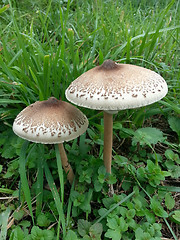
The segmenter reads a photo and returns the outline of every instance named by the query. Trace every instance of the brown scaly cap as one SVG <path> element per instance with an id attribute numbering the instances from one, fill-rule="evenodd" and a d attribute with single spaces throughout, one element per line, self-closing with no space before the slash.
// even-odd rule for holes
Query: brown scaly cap
<path id="1" fill-rule="evenodd" d="M 52 97 L 45 101 L 38 101 L 30 105 L 20 112 L 16 118 L 13 124 L 13 131 L 20 137 L 28 140 L 33 142 L 37 142 L 47 144 L 53 143 L 53 144 L 71 140 L 77 137 L 85 132 L 88 126 L 88 121 L 85 115 L 78 109 L 69 103 L 59 100 L 53 97 Z"/>
<path id="2" fill-rule="evenodd" d="M 66 96 L 68 100 L 77 105 L 93 109 L 106 110 L 118 110 L 135 108 L 151 104 L 161 99 L 166 95 L 168 90 L 167 85 L 164 79 L 158 74 L 148 69 L 141 67 L 133 65 L 127 64 L 118 64 L 111 60 L 106 60 L 103 64 L 92 69 L 84 73 L 75 80 L 69 86 L 66 91 Z"/>

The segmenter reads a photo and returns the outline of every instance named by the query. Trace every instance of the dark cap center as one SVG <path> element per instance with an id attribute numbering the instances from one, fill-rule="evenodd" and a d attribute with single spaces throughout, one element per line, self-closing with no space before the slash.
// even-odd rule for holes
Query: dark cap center
<path id="1" fill-rule="evenodd" d="M 113 61 L 109 59 L 107 60 L 105 60 L 102 65 L 100 65 L 99 69 L 106 70 L 113 70 L 117 68 L 117 64 Z"/>
<path id="2" fill-rule="evenodd" d="M 60 106 L 61 101 L 58 100 L 54 97 L 50 97 L 49 99 L 41 102 L 41 106 L 47 107 L 51 107 Z"/>
<path id="3" fill-rule="evenodd" d="M 54 103 L 59 101 L 54 97 L 51 97 L 46 101 L 51 102 L 53 103 L 54 101 Z"/>

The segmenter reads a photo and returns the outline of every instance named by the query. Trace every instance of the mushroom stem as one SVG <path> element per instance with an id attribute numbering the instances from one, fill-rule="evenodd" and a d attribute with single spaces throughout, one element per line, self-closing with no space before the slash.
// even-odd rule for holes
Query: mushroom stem
<path id="1" fill-rule="evenodd" d="M 111 114 L 107 112 L 104 111 L 104 152 L 103 157 L 104 163 L 107 173 L 111 173 L 111 169 L 112 153 L 113 133 L 113 114 Z"/>
<path id="2" fill-rule="evenodd" d="M 63 143 L 59 143 L 58 146 L 60 154 L 62 165 L 64 169 L 67 174 L 67 178 L 71 185 L 72 185 L 74 178 L 74 174 L 71 166 L 69 162 L 68 163 L 68 159 L 64 148 Z"/>

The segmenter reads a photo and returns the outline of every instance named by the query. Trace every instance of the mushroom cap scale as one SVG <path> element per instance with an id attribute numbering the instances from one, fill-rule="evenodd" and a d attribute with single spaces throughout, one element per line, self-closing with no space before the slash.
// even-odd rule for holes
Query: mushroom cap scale
<path id="1" fill-rule="evenodd" d="M 30 105 L 23 110 L 19 113 L 14 121 L 13 125 L 13 129 L 14 133 L 20 137 L 33 142 L 48 144 L 62 143 L 62 142 L 71 140 L 79 136 L 85 132 L 88 126 L 88 121 L 85 115 L 78 109 L 69 103 L 63 101 L 57 100 L 54 96 L 45 101 L 38 101 Z"/>
<path id="2" fill-rule="evenodd" d="M 92 69 L 84 73 L 75 80 L 69 86 L 66 91 L 66 96 L 68 100 L 77 105 L 93 109 L 102 110 L 118 110 L 135 108 L 151 104 L 159 100 L 164 97 L 167 93 L 168 89 L 167 85 L 164 79 L 158 74 L 148 69 L 141 67 L 129 64 L 118 64 L 110 60 L 106 60 L 103 64 Z"/>

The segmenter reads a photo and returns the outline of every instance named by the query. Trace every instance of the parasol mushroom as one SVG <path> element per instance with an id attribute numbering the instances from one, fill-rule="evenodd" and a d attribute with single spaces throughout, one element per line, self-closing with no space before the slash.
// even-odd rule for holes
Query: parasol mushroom
<path id="1" fill-rule="evenodd" d="M 118 112 L 120 110 L 137 108 L 151 104 L 161 99 L 167 94 L 168 88 L 164 79 L 158 74 L 148 69 L 130 64 L 118 64 L 111 60 L 106 60 L 102 65 L 94 67 L 94 68 L 84 73 L 71 83 L 66 92 L 66 98 L 71 102 L 79 106 L 104 111 L 104 155 L 103 153 L 104 164 L 108 173 L 111 173 L 112 147 L 112 140 L 113 114 Z"/>
<path id="2" fill-rule="evenodd" d="M 22 138 L 33 142 L 47 144 L 58 144 L 63 168 L 67 174 L 67 177 L 70 183 L 72 184 L 74 178 L 74 174 L 72 169 L 68 161 L 63 145 L 63 141 L 69 141 L 76 138 L 85 132 L 88 126 L 88 121 L 85 115 L 78 109 L 69 103 L 59 100 L 53 97 L 52 97 L 45 101 L 38 101 L 30 105 L 23 110 L 19 113 L 14 121 L 13 126 L 13 130 L 15 134 Z"/>

